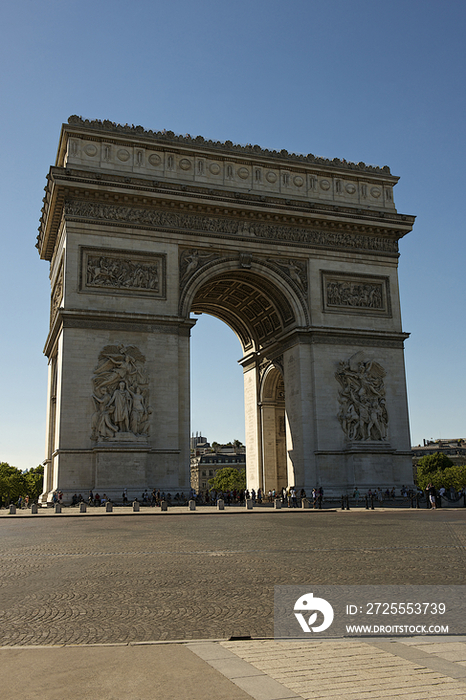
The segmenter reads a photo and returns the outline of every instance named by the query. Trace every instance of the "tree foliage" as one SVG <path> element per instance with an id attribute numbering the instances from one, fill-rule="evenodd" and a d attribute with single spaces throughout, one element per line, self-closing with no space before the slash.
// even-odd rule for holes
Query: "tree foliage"
<path id="1" fill-rule="evenodd" d="M 20 496 L 25 497 L 27 494 L 34 502 L 42 492 L 43 480 L 43 473 L 44 469 L 42 465 L 23 472 L 15 467 L 3 461 L 0 465 L 0 499 L 7 504 L 11 501 L 17 501 Z"/>
<path id="2" fill-rule="evenodd" d="M 457 465 L 453 465 L 441 470 L 440 469 L 435 472 L 424 473 L 420 475 L 418 470 L 417 481 L 420 488 L 425 489 L 428 483 L 432 483 L 435 488 L 438 489 L 443 485 L 447 490 L 452 486 L 458 491 L 466 486 L 466 465 L 459 466 Z"/>
<path id="3" fill-rule="evenodd" d="M 434 454 L 425 456 L 420 459 L 418 463 L 418 473 L 427 474 L 436 472 L 447 468 L 453 466 L 453 462 L 446 454 L 439 452 Z"/>
<path id="4" fill-rule="evenodd" d="M 245 489 L 246 487 L 246 474 L 245 469 L 239 470 L 232 467 L 226 467 L 219 470 L 214 478 L 209 480 L 210 490 L 214 490 L 222 492 Z"/>
<path id="5" fill-rule="evenodd" d="M 437 489 L 443 486 L 448 489 L 452 486 L 458 490 L 466 486 L 466 466 L 456 466 L 448 456 L 442 453 L 437 453 L 432 455 L 427 455 L 419 460 L 417 467 L 417 483 L 420 488 L 425 489 L 428 484 L 432 483 Z"/>

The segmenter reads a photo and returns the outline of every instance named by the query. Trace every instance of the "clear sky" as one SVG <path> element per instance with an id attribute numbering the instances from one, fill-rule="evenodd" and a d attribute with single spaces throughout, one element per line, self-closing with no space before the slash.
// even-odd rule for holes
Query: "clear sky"
<path id="1" fill-rule="evenodd" d="M 465 437 L 465 214 L 466 4 L 449 0 L 331 0 L 229 0 L 124 0 L 4 0 L 0 14 L 2 166 L 0 170 L 2 400 L 0 404 L 0 459 L 25 469 L 44 460 L 47 362 L 42 353 L 48 327 L 49 299 L 48 262 L 41 261 L 34 246 L 47 171 L 55 159 L 61 123 L 73 114 L 218 139 L 377 165 L 389 165 L 393 174 L 402 177 L 394 192 L 397 210 L 418 216 L 413 232 L 400 242 L 400 284 L 404 331 L 412 333 L 405 349 L 413 445 L 425 438 Z M 211 440 L 245 439 L 239 342 L 226 326 L 203 315 L 192 334 L 193 402 L 192 431 L 201 431 Z"/>

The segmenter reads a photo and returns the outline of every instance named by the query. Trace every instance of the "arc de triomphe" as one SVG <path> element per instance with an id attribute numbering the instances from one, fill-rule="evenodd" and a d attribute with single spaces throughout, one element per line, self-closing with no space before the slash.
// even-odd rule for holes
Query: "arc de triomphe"
<path id="1" fill-rule="evenodd" d="M 412 474 L 403 347 L 407 334 L 402 332 L 397 274 L 398 240 L 412 229 L 414 216 L 397 214 L 392 193 L 398 179 L 383 168 L 224 143 L 73 117 L 62 128 L 56 162 L 48 175 L 37 245 L 41 258 L 50 261 L 51 299 L 50 328 L 44 351 L 50 361 L 44 503 L 55 489 L 62 489 L 67 501 L 74 492 L 85 494 L 90 488 L 117 498 L 125 487 L 131 497 L 154 487 L 173 493 L 189 490 L 190 381 L 189 372 L 189 340 L 195 314 L 210 313 L 230 325 L 242 343 L 243 355 L 248 487 L 266 489 L 292 485 L 309 489 L 316 485 L 336 494 L 353 487 L 398 486 L 412 482 Z"/>

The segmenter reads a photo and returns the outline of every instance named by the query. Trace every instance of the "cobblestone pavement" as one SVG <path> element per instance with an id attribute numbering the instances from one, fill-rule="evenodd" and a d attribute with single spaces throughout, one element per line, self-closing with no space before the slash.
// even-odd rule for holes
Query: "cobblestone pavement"
<path id="1" fill-rule="evenodd" d="M 0 635 L 1 645 L 37 645 L 135 642 L 161 640 L 224 639 L 234 636 L 271 637 L 273 633 L 273 585 L 315 584 L 465 584 L 466 511 L 460 510 L 424 511 L 401 510 L 316 512 L 310 511 L 279 511 L 206 514 L 199 510 L 193 513 L 165 514 L 155 517 L 137 515 L 90 517 L 1 517 L 0 522 Z"/>

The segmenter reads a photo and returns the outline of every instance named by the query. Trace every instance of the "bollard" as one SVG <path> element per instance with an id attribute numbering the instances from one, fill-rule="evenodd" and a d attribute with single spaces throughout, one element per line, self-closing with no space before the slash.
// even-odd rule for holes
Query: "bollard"
<path id="1" fill-rule="evenodd" d="M 305 498 L 304 497 L 301 501 L 301 508 L 304 509 L 309 509 L 310 507 L 310 503 L 309 499 Z"/>
<path id="2" fill-rule="evenodd" d="M 86 513 L 87 508 L 86 503 L 82 502 L 80 502 L 80 513 Z"/>
<path id="3" fill-rule="evenodd" d="M 463 507 L 466 507 L 466 489 L 463 494 Z"/>
<path id="4" fill-rule="evenodd" d="M 16 514 L 16 506 L 14 504 L 10 504 L 9 509 L 9 514 Z"/>
<path id="5" fill-rule="evenodd" d="M 160 504 L 161 508 L 161 511 L 165 511 L 165 513 L 168 509 L 168 505 L 167 501 L 162 500 Z"/>
<path id="6" fill-rule="evenodd" d="M 343 494 L 341 497 L 341 510 L 345 510 L 345 498 Z"/>
<path id="7" fill-rule="evenodd" d="M 219 499 L 217 502 L 217 510 L 224 510 L 225 508 L 224 500 L 223 499 Z"/>
<path id="8" fill-rule="evenodd" d="M 140 510 L 140 505 L 138 501 L 136 499 L 132 504 L 133 513 L 134 512 L 139 512 Z"/>
<path id="9" fill-rule="evenodd" d="M 196 509 L 196 501 L 192 499 L 190 500 L 189 501 L 189 510 L 191 511 L 195 511 Z"/>
<path id="10" fill-rule="evenodd" d="M 106 512 L 113 512 L 113 503 L 109 501 L 107 501 L 106 504 Z"/>
<path id="11" fill-rule="evenodd" d="M 282 503 L 281 499 L 276 498 L 274 502 L 274 509 L 281 509 L 282 507 Z"/>
<path id="12" fill-rule="evenodd" d="M 371 495 L 371 510 L 374 510 L 374 497 L 375 496 Z"/>
<path id="13" fill-rule="evenodd" d="M 347 494 L 346 499 L 346 510 L 350 510 L 349 500 L 349 496 Z"/>
<path id="14" fill-rule="evenodd" d="M 251 499 L 246 499 L 246 509 L 248 510 L 252 510 L 253 508 L 253 500 Z"/>
<path id="15" fill-rule="evenodd" d="M 420 497 L 418 493 L 416 495 L 416 508 L 419 509 L 420 507 Z"/>
<path id="16" fill-rule="evenodd" d="M 33 503 L 31 507 L 31 514 L 37 514 L 38 512 L 38 508 L 37 504 Z"/>
<path id="17" fill-rule="evenodd" d="M 365 509 L 369 509 L 369 503 L 367 493 L 365 496 Z"/>
<path id="18" fill-rule="evenodd" d="M 62 510 L 62 507 L 60 503 L 55 503 L 55 513 L 61 514 Z"/>

